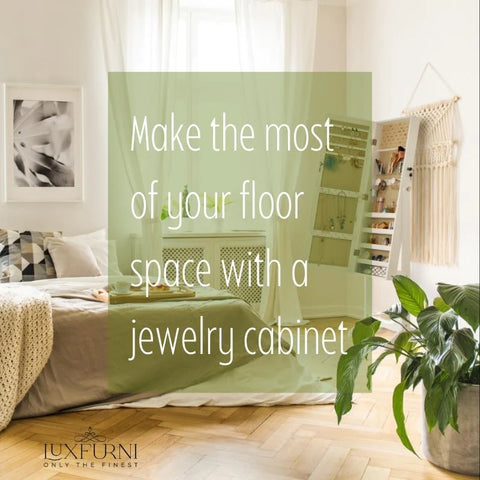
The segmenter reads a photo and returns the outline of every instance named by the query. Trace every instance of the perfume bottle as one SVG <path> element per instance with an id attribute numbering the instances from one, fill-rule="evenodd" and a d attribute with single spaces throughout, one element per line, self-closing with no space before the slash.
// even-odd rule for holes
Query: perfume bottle
<path id="1" fill-rule="evenodd" d="M 384 204 L 385 202 L 384 197 L 378 197 L 376 203 L 376 212 L 382 212 L 384 208 Z"/>

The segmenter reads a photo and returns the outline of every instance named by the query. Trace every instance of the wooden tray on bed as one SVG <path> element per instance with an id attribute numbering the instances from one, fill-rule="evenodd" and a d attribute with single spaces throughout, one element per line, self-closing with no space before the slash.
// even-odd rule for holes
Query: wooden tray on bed
<path id="1" fill-rule="evenodd" d="M 144 287 L 138 288 L 131 288 L 130 293 L 125 294 L 121 294 L 104 290 L 96 290 L 92 293 L 94 297 L 103 302 L 112 304 L 133 303 L 143 303 L 155 301 L 189 298 L 195 297 L 195 292 L 192 290 L 184 286 L 179 286 L 177 287 L 170 287 L 169 291 L 150 289 L 148 298 L 146 296 Z"/>

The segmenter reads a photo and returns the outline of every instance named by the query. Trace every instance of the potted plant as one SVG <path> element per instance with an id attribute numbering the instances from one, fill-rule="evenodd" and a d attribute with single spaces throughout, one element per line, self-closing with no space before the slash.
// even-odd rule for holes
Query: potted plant
<path id="1" fill-rule="evenodd" d="M 400 304 L 384 312 L 401 327 L 401 331 L 391 340 L 376 335 L 381 322 L 371 317 L 358 321 L 352 332 L 353 344 L 339 360 L 337 368 L 337 392 L 335 408 L 339 422 L 351 408 L 355 381 L 361 364 L 375 349 L 381 349 L 381 354 L 367 367 L 367 386 L 370 390 L 372 378 L 380 363 L 389 355 L 394 355 L 397 361 L 402 358 L 400 381 L 393 391 L 392 408 L 397 427 L 397 433 L 404 446 L 415 453 L 406 431 L 403 404 L 404 391 L 423 383 L 424 425 L 422 439 L 423 452 L 427 459 L 438 466 L 464 474 L 479 475 L 479 400 L 480 366 L 478 332 L 479 324 L 479 284 L 460 286 L 438 283 L 438 296 L 429 307 L 426 294 L 415 282 L 404 276 L 394 276 L 393 281 Z"/>

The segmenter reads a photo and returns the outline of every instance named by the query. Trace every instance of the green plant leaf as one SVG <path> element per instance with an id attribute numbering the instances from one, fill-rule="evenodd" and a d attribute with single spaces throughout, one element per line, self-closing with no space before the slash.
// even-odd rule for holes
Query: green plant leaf
<path id="1" fill-rule="evenodd" d="M 168 218 L 169 218 L 168 208 L 167 205 L 163 205 L 162 208 L 161 212 L 161 216 L 160 218 L 162 221 Z"/>
<path id="2" fill-rule="evenodd" d="M 433 429 L 436 424 L 438 420 L 437 413 L 439 406 L 442 401 L 442 390 L 443 386 L 441 382 L 438 381 L 439 377 L 436 379 L 429 389 L 425 386 L 426 391 L 425 395 L 424 406 L 425 418 L 429 432 Z"/>
<path id="3" fill-rule="evenodd" d="M 397 350 L 395 353 L 395 355 L 397 362 L 402 352 L 400 351 L 404 350 L 408 352 L 410 351 L 414 344 L 410 340 L 414 332 L 409 331 L 405 331 L 400 333 L 391 341 Z"/>
<path id="4" fill-rule="evenodd" d="M 401 379 L 407 389 L 411 386 L 415 386 L 419 382 L 421 378 L 419 374 L 419 370 L 421 357 L 408 357 L 404 362 L 401 367 Z"/>
<path id="5" fill-rule="evenodd" d="M 459 432 L 458 421 L 458 389 L 456 389 L 454 395 L 452 407 L 451 417 L 449 421 L 449 425 L 456 431 Z"/>
<path id="6" fill-rule="evenodd" d="M 452 335 L 452 341 L 458 348 L 462 353 L 467 360 L 473 359 L 475 355 L 476 341 L 473 334 L 472 330 L 469 328 L 463 328 L 454 331 Z"/>
<path id="7" fill-rule="evenodd" d="M 460 379 L 461 382 L 469 384 L 480 385 L 480 363 L 476 362 Z"/>
<path id="8" fill-rule="evenodd" d="M 209 209 L 215 208 L 216 204 L 214 197 L 210 195 L 207 195 L 206 203 L 206 207 Z"/>
<path id="9" fill-rule="evenodd" d="M 418 456 L 415 451 L 410 441 L 406 431 L 405 422 L 405 417 L 403 407 L 403 402 L 404 392 L 406 388 L 405 383 L 401 381 L 395 388 L 393 394 L 392 400 L 392 404 L 393 412 L 397 427 L 396 432 L 402 443 L 406 448 Z"/>
<path id="10" fill-rule="evenodd" d="M 387 315 L 392 319 L 399 319 L 408 320 L 408 316 L 409 314 L 407 310 L 405 310 L 401 304 L 395 304 L 390 307 L 383 312 Z"/>
<path id="11" fill-rule="evenodd" d="M 223 199 L 223 201 L 220 201 L 213 196 L 211 195 L 207 195 L 205 206 L 209 209 L 215 209 L 217 214 L 221 214 L 224 206 L 230 205 L 231 204 L 235 202 L 232 199 L 227 197 L 228 198 Z"/>
<path id="12" fill-rule="evenodd" d="M 335 403 L 335 409 L 337 416 L 338 423 L 340 423 L 342 416 L 351 410 L 353 392 L 356 378 L 358 374 L 359 368 L 365 356 L 371 347 L 367 345 L 353 345 L 347 350 L 346 354 L 342 355 L 339 360 L 337 366 L 337 393 Z"/>
<path id="13" fill-rule="evenodd" d="M 440 404 L 439 412 L 437 412 L 438 418 L 438 426 L 443 435 L 446 428 L 452 421 L 457 415 L 453 412 L 454 407 L 456 411 L 455 401 L 456 403 L 456 385 L 453 383 L 446 393 L 444 391 L 443 400 Z"/>
<path id="14" fill-rule="evenodd" d="M 447 336 L 452 333 L 457 324 L 458 319 L 458 315 L 451 309 L 445 312 L 442 312 L 439 319 L 440 325 L 443 330 L 447 335 Z"/>
<path id="15" fill-rule="evenodd" d="M 452 331 L 457 319 L 456 315 L 451 309 L 447 312 L 442 312 L 432 305 L 421 312 L 420 313 L 417 318 L 419 329 L 426 342 L 429 349 L 435 354 L 440 354 L 446 338 Z"/>
<path id="16" fill-rule="evenodd" d="M 433 358 L 428 354 L 424 354 L 420 363 L 419 371 L 419 375 L 420 375 L 423 381 L 425 388 L 428 389 L 432 386 L 434 380 L 435 374 L 435 362 Z"/>
<path id="17" fill-rule="evenodd" d="M 373 337 L 367 338 L 363 340 L 362 340 L 361 344 L 363 345 L 367 345 L 373 347 L 372 350 L 376 349 L 374 348 L 385 346 L 385 345 L 391 343 L 386 339 L 382 337 L 375 336 Z"/>
<path id="18" fill-rule="evenodd" d="M 424 291 L 413 281 L 407 277 L 401 275 L 393 276 L 393 281 L 396 292 L 403 308 L 411 314 L 417 317 L 420 312 L 428 305 L 428 300 Z"/>
<path id="19" fill-rule="evenodd" d="M 362 340 L 366 338 L 373 337 L 380 327 L 381 322 L 377 320 L 372 317 L 368 317 L 356 323 L 353 329 L 352 334 L 352 339 L 354 344 L 359 344 Z"/>
<path id="20" fill-rule="evenodd" d="M 430 414 L 430 419 L 426 421 L 431 431 L 436 424 L 443 435 L 447 426 L 452 424 L 456 425 L 457 411 L 457 393 L 458 385 L 447 380 L 438 383 L 431 389 L 427 393 L 425 400 L 425 406 L 427 409 L 427 404 L 431 405 L 433 411 Z"/>
<path id="21" fill-rule="evenodd" d="M 445 301 L 440 297 L 436 297 L 433 302 L 433 306 L 434 306 L 439 310 L 442 312 L 446 312 L 446 311 L 450 310 L 451 307 L 445 303 Z"/>
<path id="22" fill-rule="evenodd" d="M 461 286 L 439 283 L 437 289 L 442 299 L 471 326 L 474 331 L 479 327 L 480 306 L 479 284 L 472 284 Z"/>
<path id="23" fill-rule="evenodd" d="M 372 378 L 376 371 L 378 367 L 385 358 L 386 357 L 394 353 L 392 350 L 386 350 L 379 355 L 377 359 L 370 364 L 367 369 L 367 389 L 371 391 L 372 382 Z"/>
<path id="24" fill-rule="evenodd" d="M 454 379 L 460 372 L 465 363 L 471 363 L 475 356 L 475 352 L 476 342 L 473 336 L 472 330 L 468 328 L 462 328 L 464 329 L 455 330 L 451 336 L 447 340 L 445 345 L 444 352 L 441 356 L 438 363 L 439 367 L 447 373 Z"/>
<path id="25" fill-rule="evenodd" d="M 378 347 L 388 343 L 388 340 L 380 337 L 372 337 L 366 339 L 360 344 L 351 346 L 344 355 L 341 356 L 337 365 L 337 393 L 335 403 L 335 410 L 337 414 L 338 423 L 340 423 L 342 416 L 351 410 L 353 393 L 356 379 L 358 375 L 359 368 L 362 362 L 367 357 L 368 353 Z"/>
<path id="26" fill-rule="evenodd" d="M 393 305 L 383 312 L 385 314 L 395 323 L 400 326 L 403 330 L 412 332 L 416 335 L 418 335 L 418 330 L 413 322 L 409 318 L 410 314 L 404 309 L 400 303 L 399 304 Z"/>

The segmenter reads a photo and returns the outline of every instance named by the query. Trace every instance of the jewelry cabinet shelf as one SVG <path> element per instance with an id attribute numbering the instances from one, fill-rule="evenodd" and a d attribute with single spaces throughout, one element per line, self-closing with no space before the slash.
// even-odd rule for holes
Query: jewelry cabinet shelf
<path id="1" fill-rule="evenodd" d="M 388 212 L 368 212 L 366 216 L 370 218 L 386 218 L 393 219 L 396 217 L 396 213 Z"/>
<path id="2" fill-rule="evenodd" d="M 396 151 L 398 147 L 396 146 L 394 147 L 393 147 L 377 149 L 375 150 L 379 153 L 386 152 L 392 152 Z"/>
<path id="3" fill-rule="evenodd" d="M 389 261 L 378 261 L 360 258 L 357 261 L 357 263 L 374 266 L 383 267 L 388 267 L 389 263 Z"/>
<path id="4" fill-rule="evenodd" d="M 363 249 L 376 250 L 387 251 L 391 251 L 391 246 L 389 245 L 385 245 L 369 243 L 363 243 L 359 246 Z"/>
<path id="5" fill-rule="evenodd" d="M 334 238 L 347 240 L 351 240 L 353 239 L 353 235 L 351 234 L 334 231 L 317 230 L 313 230 L 311 235 L 322 237 Z"/>
<path id="6" fill-rule="evenodd" d="M 369 233 L 383 235 L 393 235 L 394 231 L 394 229 L 388 229 L 368 228 L 363 228 L 363 232 L 365 233 Z"/>

